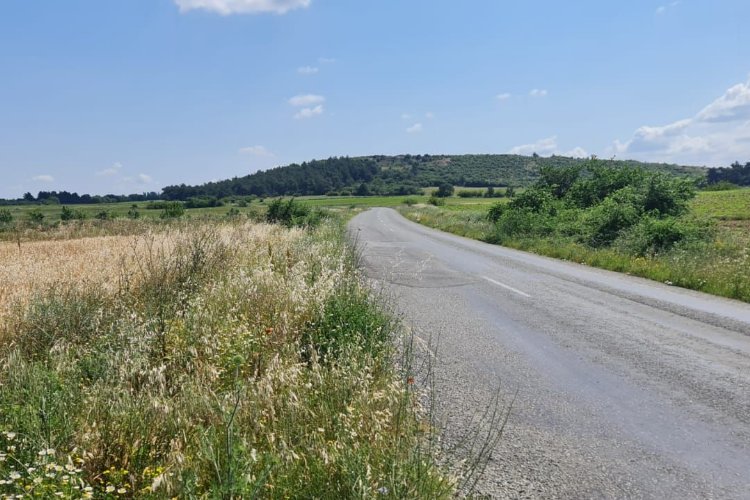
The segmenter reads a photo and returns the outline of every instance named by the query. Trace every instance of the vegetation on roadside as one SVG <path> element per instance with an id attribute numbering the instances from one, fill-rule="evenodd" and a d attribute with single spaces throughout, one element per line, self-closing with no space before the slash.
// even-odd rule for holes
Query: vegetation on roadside
<path id="1" fill-rule="evenodd" d="M 713 197 L 730 196 L 747 199 L 747 190 L 702 193 L 698 202 L 693 201 L 696 191 L 692 180 L 632 168 L 612 169 L 592 160 L 588 165 L 559 168 L 544 168 L 537 183 L 510 201 L 503 200 L 485 211 L 450 212 L 432 207 L 407 208 L 402 211 L 411 219 L 434 227 L 481 240 L 650 278 L 664 282 L 750 302 L 750 238 L 747 231 L 717 224 L 708 214 L 717 213 L 705 203 Z M 750 204 L 744 208 L 736 207 L 738 211 L 750 212 Z"/>
<path id="2" fill-rule="evenodd" d="M 456 484 L 438 469 L 423 443 L 432 430 L 422 419 L 408 374 L 397 367 L 393 319 L 371 295 L 355 268 L 355 257 L 344 240 L 342 228 L 333 218 L 293 229 L 229 217 L 224 222 L 176 219 L 88 221 L 51 228 L 42 241 L 0 242 L 0 432 L 0 494 L 49 497 L 115 498 L 119 497 L 326 498 L 445 498 L 452 495 Z M 279 202 L 278 213 L 290 213 L 293 227 L 304 209 L 295 202 Z M 83 240 L 73 227 L 97 228 Z"/>

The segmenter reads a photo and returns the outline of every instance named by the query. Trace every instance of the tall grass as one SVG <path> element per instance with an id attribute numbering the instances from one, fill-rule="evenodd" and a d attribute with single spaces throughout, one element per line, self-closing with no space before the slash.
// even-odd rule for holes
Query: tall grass
<path id="1" fill-rule="evenodd" d="M 249 223 L 194 223 L 173 225 L 134 223 L 132 234 L 0 246 L 0 269 L 8 270 L 0 278 L 3 305 L 0 315 L 0 495 L 84 497 L 339 498 L 446 498 L 453 494 L 456 482 L 439 470 L 424 444 L 432 431 L 424 424 L 409 380 L 394 366 L 396 325 L 363 284 L 340 228 L 332 220 L 315 229 L 292 229 Z"/>

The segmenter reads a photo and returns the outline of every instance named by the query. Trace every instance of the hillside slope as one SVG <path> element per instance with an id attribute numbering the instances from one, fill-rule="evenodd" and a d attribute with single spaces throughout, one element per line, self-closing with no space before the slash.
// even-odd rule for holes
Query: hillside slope
<path id="1" fill-rule="evenodd" d="M 527 186 L 535 181 L 542 166 L 570 166 L 587 160 L 557 156 L 546 157 L 513 155 L 401 155 L 395 156 L 338 157 L 283 166 L 237 178 L 195 186 L 182 185 L 168 186 L 163 190 L 163 198 L 175 200 L 185 200 L 191 197 L 206 196 L 222 197 L 236 195 L 278 196 L 289 195 L 355 194 L 400 195 L 416 193 L 421 188 L 446 183 L 461 186 L 483 187 L 488 186 Z M 704 168 L 630 161 L 610 160 L 611 166 L 627 166 L 658 170 L 680 175 L 701 177 L 705 175 Z"/>

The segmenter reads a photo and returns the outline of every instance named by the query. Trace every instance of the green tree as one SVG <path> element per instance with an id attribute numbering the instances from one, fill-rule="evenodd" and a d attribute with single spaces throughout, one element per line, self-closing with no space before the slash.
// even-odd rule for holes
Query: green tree
<path id="1" fill-rule="evenodd" d="M 447 183 L 441 183 L 438 187 L 438 189 L 432 194 L 436 197 L 441 198 L 446 198 L 452 196 L 454 192 L 454 185 Z"/>
<path id="2" fill-rule="evenodd" d="M 184 205 L 180 202 L 176 201 L 166 203 L 160 217 L 164 219 L 169 218 L 179 218 L 183 216 L 185 211 Z"/>

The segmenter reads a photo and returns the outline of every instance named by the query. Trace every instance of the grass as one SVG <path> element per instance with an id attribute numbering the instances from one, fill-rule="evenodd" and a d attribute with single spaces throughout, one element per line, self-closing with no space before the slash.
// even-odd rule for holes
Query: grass
<path id="1" fill-rule="evenodd" d="M 740 300 L 750 303 L 750 226 L 746 223 L 750 217 L 750 189 L 701 193 L 693 202 L 691 210 L 695 216 L 713 219 L 715 224 L 715 236 L 707 241 L 686 243 L 664 253 L 642 257 L 636 257 L 615 248 L 593 248 L 576 242 L 571 238 L 537 238 L 503 239 L 504 246 L 647 278 L 673 285 Z M 437 207 L 425 206 L 403 207 L 399 210 L 410 219 L 428 226 L 478 240 L 494 242 L 494 225 L 486 219 L 487 206 L 479 205 L 475 207 Z"/>
<path id="2" fill-rule="evenodd" d="M 0 242 L 0 485 L 0 496 L 188 498 L 450 498 L 457 483 L 436 466 L 426 444 L 432 438 L 405 370 L 395 368 L 398 352 L 393 346 L 398 326 L 364 284 L 340 224 L 331 220 L 314 229 L 289 229 L 246 220 L 202 221 L 196 218 L 184 221 L 105 221 L 84 239 L 65 224 L 48 229 L 38 241 Z"/>

